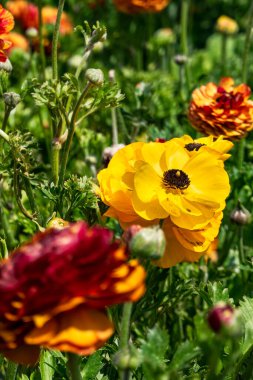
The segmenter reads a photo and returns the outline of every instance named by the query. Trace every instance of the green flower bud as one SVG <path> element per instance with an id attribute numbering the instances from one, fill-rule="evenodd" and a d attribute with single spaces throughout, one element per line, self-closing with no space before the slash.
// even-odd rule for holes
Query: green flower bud
<path id="1" fill-rule="evenodd" d="M 133 236 L 132 240 L 129 243 L 129 251 L 135 256 L 143 258 L 147 258 L 156 260 L 161 258 L 163 255 L 165 250 L 166 242 L 165 236 L 163 230 L 156 226 L 157 227 L 143 228 Z"/>
<path id="2" fill-rule="evenodd" d="M 5 105 L 12 109 L 14 109 L 21 100 L 20 95 L 14 92 L 7 92 L 3 94 L 4 101 Z"/>
<path id="3" fill-rule="evenodd" d="M 87 70 L 85 75 L 87 80 L 91 82 L 93 85 L 98 86 L 102 85 L 104 81 L 104 76 L 103 72 L 99 69 L 94 69 L 92 68 Z"/>
<path id="4" fill-rule="evenodd" d="M 173 44 L 175 41 L 175 35 L 171 28 L 163 28 L 158 30 L 157 30 L 154 35 L 153 40 L 154 43 L 159 46 L 165 46 L 169 44 Z"/>

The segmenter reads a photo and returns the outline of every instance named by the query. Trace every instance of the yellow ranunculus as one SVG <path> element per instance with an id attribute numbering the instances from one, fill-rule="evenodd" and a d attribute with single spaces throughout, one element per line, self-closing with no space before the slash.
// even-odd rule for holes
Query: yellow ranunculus
<path id="1" fill-rule="evenodd" d="M 176 264 L 184 261 L 191 262 L 198 261 L 200 257 L 207 253 L 209 248 L 218 234 L 223 212 L 219 212 L 211 219 L 207 226 L 202 229 L 192 231 L 180 228 L 174 225 L 169 218 L 164 221 L 163 228 L 166 238 L 166 249 L 163 257 L 159 260 L 154 262 L 158 267 L 167 268 L 176 265 Z"/>
<path id="2" fill-rule="evenodd" d="M 190 230 L 202 228 L 207 225 L 217 212 L 223 209 L 230 189 L 228 176 L 221 161 L 226 158 L 224 153 L 230 148 L 224 143 L 224 149 L 220 147 L 220 142 L 206 141 L 206 147 L 192 153 L 185 148 L 186 143 L 193 141 L 190 137 L 185 136 L 181 139 L 174 139 L 165 143 L 154 142 L 148 143 L 133 143 L 123 148 L 116 153 L 110 162 L 107 169 L 102 170 L 98 175 L 100 186 L 101 197 L 104 203 L 111 207 L 105 215 L 117 217 L 123 226 L 131 223 L 140 224 L 155 223 L 160 219 L 165 219 L 169 217 L 176 226 Z"/>

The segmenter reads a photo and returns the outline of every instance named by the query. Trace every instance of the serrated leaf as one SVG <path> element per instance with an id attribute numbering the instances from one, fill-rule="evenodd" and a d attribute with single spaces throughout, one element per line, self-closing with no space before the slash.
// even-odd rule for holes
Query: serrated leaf
<path id="1" fill-rule="evenodd" d="M 157 326 L 154 327 L 154 328 L 149 331 L 147 336 L 147 340 L 142 346 L 142 351 L 143 355 L 147 357 L 152 356 L 156 357 L 159 360 L 163 360 L 167 349 L 168 349 L 169 341 L 169 337 L 167 331 L 164 330 Z"/>
<path id="2" fill-rule="evenodd" d="M 82 372 L 82 379 L 85 380 L 91 380 L 95 379 L 100 370 L 103 366 L 102 360 L 102 356 L 100 351 L 98 351 L 89 357 Z"/>
<path id="3" fill-rule="evenodd" d="M 170 364 L 169 365 L 169 369 L 172 370 L 178 370 L 182 369 L 185 365 L 198 356 L 200 352 L 200 348 L 196 346 L 197 345 L 193 342 L 187 341 L 180 344 L 175 353 Z"/>
<path id="4" fill-rule="evenodd" d="M 210 281 L 207 285 L 208 290 L 208 294 L 213 305 L 217 304 L 219 302 L 233 303 L 233 300 L 229 298 L 229 296 L 228 289 L 223 287 L 225 286 L 220 282 L 216 282 L 212 283 Z"/>
<path id="5" fill-rule="evenodd" d="M 248 351 L 253 348 L 253 320 L 252 315 L 253 317 L 253 299 L 246 297 L 244 297 L 243 301 L 240 302 L 240 311 L 242 319 L 244 323 L 244 331 L 245 331 L 244 335 L 244 339 L 243 339 L 241 348 L 244 355 L 247 351 Z"/>
<path id="6" fill-rule="evenodd" d="M 11 380 L 15 380 L 16 378 L 16 377 L 18 366 L 19 365 L 11 361 L 8 361 L 8 363 L 6 373 L 6 379 Z"/>

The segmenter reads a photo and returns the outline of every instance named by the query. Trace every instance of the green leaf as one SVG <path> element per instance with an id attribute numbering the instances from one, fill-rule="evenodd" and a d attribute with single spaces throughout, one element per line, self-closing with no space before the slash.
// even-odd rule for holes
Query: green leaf
<path id="1" fill-rule="evenodd" d="M 103 366 L 102 359 L 102 355 L 100 351 L 98 351 L 89 357 L 81 374 L 82 374 L 82 379 L 85 380 L 91 380 L 95 379 L 100 370 Z"/>
<path id="2" fill-rule="evenodd" d="M 229 298 L 229 296 L 228 289 L 224 287 L 224 285 L 220 282 L 216 282 L 212 283 L 210 282 L 207 284 L 208 294 L 213 305 L 217 304 L 219 302 L 223 302 L 233 304 L 233 300 Z"/>
<path id="3" fill-rule="evenodd" d="M 40 359 L 40 368 L 41 376 L 42 380 L 52 380 L 55 371 L 54 368 L 54 358 L 50 351 L 46 350 L 41 350 Z"/>
<path id="4" fill-rule="evenodd" d="M 172 370 L 179 370 L 183 368 L 188 363 L 198 356 L 200 353 L 200 348 L 196 346 L 197 345 L 193 342 L 188 341 L 181 343 L 177 349 L 170 364 L 169 365 L 169 369 Z"/>
<path id="5" fill-rule="evenodd" d="M 15 380 L 16 378 L 16 377 L 18 366 L 19 365 L 13 362 L 8 360 L 8 363 L 6 373 L 6 379 L 11 380 Z"/>

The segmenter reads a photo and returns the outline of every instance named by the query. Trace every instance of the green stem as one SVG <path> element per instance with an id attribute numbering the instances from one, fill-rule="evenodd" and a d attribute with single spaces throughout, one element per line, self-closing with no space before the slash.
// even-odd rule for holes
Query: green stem
<path id="1" fill-rule="evenodd" d="M 83 100 L 86 96 L 93 85 L 91 82 L 88 82 L 79 98 L 78 102 L 76 103 L 70 123 L 70 125 L 68 135 L 66 142 L 64 146 L 61 163 L 61 167 L 59 177 L 59 185 L 62 186 L 64 181 L 67 163 L 70 149 L 74 134 L 75 130 L 75 125 L 77 116 Z"/>
<path id="2" fill-rule="evenodd" d="M 253 2 L 252 0 L 251 5 L 249 12 L 249 19 L 246 34 L 245 40 L 243 57 L 242 64 L 242 82 L 245 83 L 247 82 L 248 66 L 248 62 L 250 46 L 252 33 L 253 19 Z"/>
<path id="3" fill-rule="evenodd" d="M 45 53 L 43 43 L 43 32 L 42 34 L 43 29 L 42 10 L 42 0 L 38 0 L 38 23 L 39 31 L 38 29 L 39 37 L 39 49 L 41 65 L 41 78 L 43 82 L 45 79 L 45 68 L 46 64 L 45 59 Z"/>
<path id="4" fill-rule="evenodd" d="M 112 123 L 112 141 L 113 145 L 119 144 L 118 143 L 118 129 L 117 120 L 116 109 L 114 108 L 111 109 Z"/>
<path id="5" fill-rule="evenodd" d="M 23 180 L 25 187 L 26 192 L 29 202 L 32 212 L 32 213 L 37 215 L 38 218 L 38 210 L 36 204 L 36 203 L 33 192 L 31 184 L 28 178 L 24 176 L 23 179 Z"/>
<path id="6" fill-rule="evenodd" d="M 221 36 L 221 71 L 223 76 L 226 75 L 227 63 L 227 45 L 228 37 L 227 35 L 223 33 Z"/>
<path id="7" fill-rule="evenodd" d="M 131 316 L 133 304 L 130 302 L 124 304 L 123 309 L 120 337 L 120 350 L 122 353 L 128 349 L 129 342 L 130 328 Z M 127 367 L 126 369 L 120 370 L 120 377 L 119 375 L 120 380 L 129 380 L 131 376 L 131 372 Z"/>
<path id="8" fill-rule="evenodd" d="M 59 0 L 57 16 L 55 25 L 54 29 L 52 47 L 52 63 L 53 75 L 53 79 L 58 79 L 58 69 L 57 52 L 58 46 L 59 34 L 61 18 L 63 12 L 65 0 Z"/>
<path id="9" fill-rule="evenodd" d="M 54 144 L 53 142 L 52 153 L 52 179 L 56 187 L 58 185 L 59 177 L 59 160 L 61 145 L 59 142 L 55 142 Z"/>
<path id="10" fill-rule="evenodd" d="M 0 259 L 7 259 L 8 257 L 8 249 L 7 247 L 6 240 L 0 237 Z"/>
<path id="11" fill-rule="evenodd" d="M 245 260 L 244 247 L 243 230 L 243 226 L 239 226 L 238 228 L 239 236 L 239 255 L 241 264 L 245 264 Z"/>
<path id="12" fill-rule="evenodd" d="M 2 205 L 0 202 L 0 224 L 4 232 L 5 238 L 7 245 L 7 247 L 11 249 L 15 247 L 16 243 L 16 242 L 14 238 L 7 219 Z"/>
<path id="13" fill-rule="evenodd" d="M 77 355 L 72 353 L 68 353 L 68 359 L 67 364 L 70 375 L 71 380 L 82 380 L 82 377 L 80 371 L 80 357 Z"/>
<path id="14" fill-rule="evenodd" d="M 241 140 L 240 140 L 238 144 L 238 170 L 241 171 L 242 169 L 243 164 L 244 160 L 245 148 L 246 142 L 245 138 Z"/>
<path id="15" fill-rule="evenodd" d="M 187 35 L 188 31 L 188 24 L 189 4 L 189 0 L 182 0 L 181 7 L 181 48 L 182 54 L 188 57 L 189 54 L 188 47 Z M 190 77 L 189 66 L 188 61 L 185 65 L 185 70 L 186 82 L 189 92 L 190 86 Z"/>
<path id="16" fill-rule="evenodd" d="M 9 145 L 10 140 L 9 136 L 1 129 L 0 130 L 0 137 L 2 137 Z"/>
<path id="17" fill-rule="evenodd" d="M 10 113 L 12 109 L 13 108 L 6 106 L 8 105 L 5 105 L 5 109 L 4 118 L 2 124 L 2 131 L 5 131 L 7 124 Z"/>

